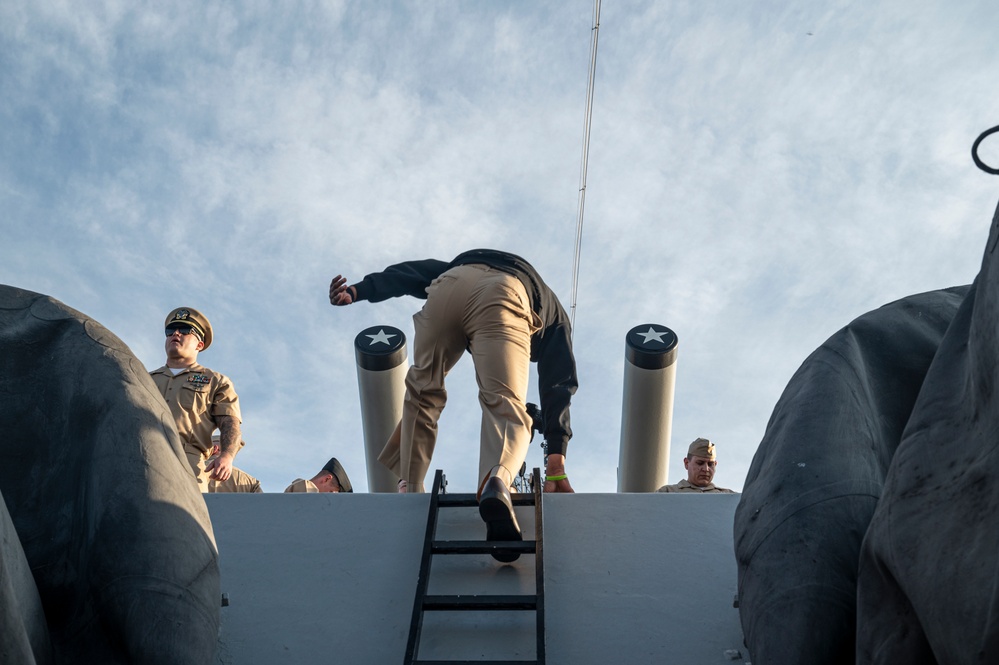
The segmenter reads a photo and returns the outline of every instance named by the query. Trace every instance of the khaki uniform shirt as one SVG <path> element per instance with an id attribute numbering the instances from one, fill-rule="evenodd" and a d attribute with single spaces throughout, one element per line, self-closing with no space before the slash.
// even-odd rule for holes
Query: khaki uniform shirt
<path id="1" fill-rule="evenodd" d="M 174 376 L 172 370 L 165 366 L 149 373 L 171 411 L 183 446 L 202 491 L 207 491 L 207 476 L 204 465 L 212 450 L 212 434 L 217 427 L 216 418 L 220 416 L 232 416 L 241 422 L 241 414 L 237 395 L 228 377 L 196 363 L 192 366 L 184 369 Z"/>
<path id="2" fill-rule="evenodd" d="M 285 493 L 307 492 L 308 493 L 318 493 L 319 491 L 316 485 L 309 480 L 300 479 L 296 479 L 289 487 L 284 490 Z"/>
<path id="3" fill-rule="evenodd" d="M 237 468 L 233 467 L 232 472 L 228 480 L 221 482 L 209 479 L 208 484 L 208 493 L 262 493 L 263 491 L 259 480 Z"/>
<path id="4" fill-rule="evenodd" d="M 732 490 L 718 487 L 711 483 L 704 487 L 692 485 L 688 480 L 685 479 L 674 485 L 665 485 L 657 490 L 658 493 L 673 493 L 682 492 L 695 493 L 699 492 L 704 493 L 736 493 Z"/>

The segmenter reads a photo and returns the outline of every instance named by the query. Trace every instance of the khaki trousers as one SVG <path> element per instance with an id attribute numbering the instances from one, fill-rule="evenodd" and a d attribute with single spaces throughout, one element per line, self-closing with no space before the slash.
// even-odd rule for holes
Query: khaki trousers
<path id="1" fill-rule="evenodd" d="M 207 455 L 192 445 L 184 444 L 184 450 L 191 466 L 200 491 L 203 493 L 209 493 L 209 486 L 210 478 L 205 468 L 207 459 Z"/>
<path id="2" fill-rule="evenodd" d="M 523 285 L 516 277 L 484 265 L 474 264 L 455 267 L 442 274 L 427 289 L 428 297 L 423 309 L 413 317 L 415 327 L 414 362 L 406 377 L 406 393 L 401 421 L 379 457 L 379 461 L 407 482 L 409 492 L 422 492 L 436 441 L 438 420 L 446 402 L 445 377 L 467 348 L 473 359 L 482 415 L 480 438 L 479 476 L 480 482 L 496 464 L 508 469 L 511 478 L 518 472 L 526 457 L 531 437 L 531 418 L 525 411 L 530 367 L 530 344 L 532 334 L 540 329 L 540 320 L 530 307 L 530 301 Z"/>

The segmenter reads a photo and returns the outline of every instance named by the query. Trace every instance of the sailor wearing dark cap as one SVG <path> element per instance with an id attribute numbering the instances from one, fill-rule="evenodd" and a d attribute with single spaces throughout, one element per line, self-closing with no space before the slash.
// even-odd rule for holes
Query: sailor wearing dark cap
<path id="1" fill-rule="evenodd" d="M 318 474 L 310 480 L 298 478 L 286 489 L 284 493 L 314 493 L 319 492 L 352 493 L 352 486 L 346 473 L 339 461 L 334 457 L 327 462 Z"/>
<path id="2" fill-rule="evenodd" d="M 202 492 L 209 492 L 208 480 L 225 481 L 231 476 L 235 456 L 241 446 L 240 429 L 241 417 L 238 397 L 228 377 L 198 364 L 198 354 L 209 347 L 213 339 L 212 326 L 205 315 L 192 307 L 180 307 L 171 311 L 165 319 L 166 349 L 166 365 L 149 373 L 172 413 L 185 452 Z M 219 454 L 209 460 L 213 450 L 212 435 L 217 428 L 220 433 Z"/>
<path id="3" fill-rule="evenodd" d="M 712 483 L 717 464 L 716 447 L 710 440 L 703 438 L 697 438 L 689 445 L 687 455 L 683 461 L 688 474 L 687 478 L 674 485 L 665 485 L 656 491 L 666 493 L 683 492 L 720 493 L 734 493 L 733 490 L 717 487 Z"/>
<path id="4" fill-rule="evenodd" d="M 211 325 L 206 316 L 192 308 L 182 307 L 173 310 L 167 317 L 165 323 L 166 330 L 192 328 L 199 337 L 204 343 L 201 350 L 206 350 L 210 346 L 213 339 L 213 333 Z"/>

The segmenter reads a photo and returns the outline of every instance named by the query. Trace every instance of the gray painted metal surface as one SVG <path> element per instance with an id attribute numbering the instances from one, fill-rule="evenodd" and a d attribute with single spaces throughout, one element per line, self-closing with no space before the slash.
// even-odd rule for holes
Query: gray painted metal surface
<path id="1" fill-rule="evenodd" d="M 230 604 L 223 608 L 217 663 L 240 664 L 301 662 L 326 654 L 338 663 L 383 665 L 403 662 L 429 501 L 428 495 L 344 494 L 205 495 L 219 548 L 222 586 Z M 550 665 L 576 665 L 616 663 L 702 665 L 749 662 L 733 602 L 737 587 L 731 521 L 740 495 L 633 494 L 545 495 L 547 656 Z M 429 615 L 421 647 L 421 658 L 488 658 L 531 659 L 534 654 L 533 613 L 511 613 L 500 616 L 472 613 Z M 523 556 L 512 565 L 499 564 L 486 554 L 435 558 L 430 593 L 533 593 L 534 556 Z M 485 530 L 474 508 L 443 511 L 439 534 L 442 539 L 482 539 Z M 533 529 L 532 509 L 517 508 L 522 529 Z"/>

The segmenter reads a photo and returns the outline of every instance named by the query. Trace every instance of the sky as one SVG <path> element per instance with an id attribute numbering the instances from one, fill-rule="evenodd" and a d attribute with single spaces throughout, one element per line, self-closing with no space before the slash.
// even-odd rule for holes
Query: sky
<path id="1" fill-rule="evenodd" d="M 298 477 L 310 478 L 335 454 L 360 492 L 367 489 L 353 339 L 369 325 L 393 325 L 411 337 L 414 297 L 333 309 L 328 302 L 329 281 L 340 272 L 352 282 L 402 260 L 451 258 L 468 248 L 491 247 L 522 255 L 570 308 L 594 4 L 577 0 L 553 2 L 90 2 L 7 0 L 0 4 L 0 283 L 52 296 L 95 319 L 121 338 L 149 370 L 164 364 L 163 320 L 173 307 L 192 306 L 209 316 L 216 340 L 198 361 L 231 377 L 240 396 L 246 445 L 235 463 L 277 493 Z M 602 3 L 573 337 L 579 376 L 566 469 L 577 492 L 616 492 L 627 333 L 634 326 L 655 322 L 675 330 L 679 341 L 668 482 L 683 479 L 682 457 L 690 440 L 706 436 L 718 445 L 717 484 L 739 491 L 774 406 L 796 368 L 822 342 L 857 316 L 907 295 L 972 282 L 979 269 L 999 186 L 970 160 L 971 143 L 999 121 L 994 31 L 999 4 L 984 0 L 680 1 L 638 0 Z M 474 491 L 480 414 L 470 357 L 452 371 L 433 467 L 445 469 L 451 491 Z M 998 138 L 981 146 L 982 158 L 999 166 Z M 534 440 L 527 465 L 542 466 L 540 443 Z"/>

